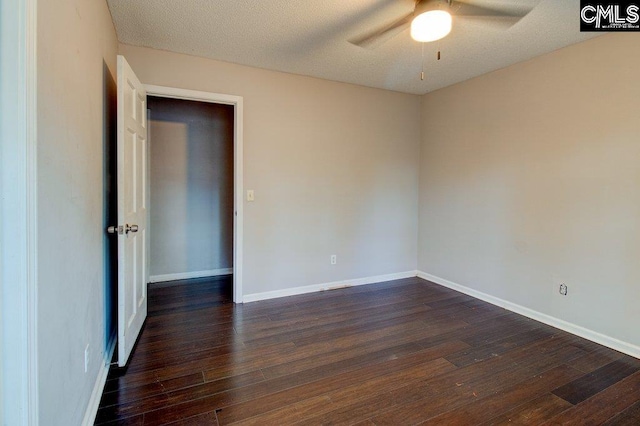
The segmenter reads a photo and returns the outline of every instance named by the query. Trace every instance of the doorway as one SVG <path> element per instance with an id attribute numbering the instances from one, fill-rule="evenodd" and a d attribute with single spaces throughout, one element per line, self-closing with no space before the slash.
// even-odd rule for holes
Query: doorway
<path id="1" fill-rule="evenodd" d="M 234 109 L 232 105 L 147 96 L 149 144 L 149 197 L 150 215 L 148 223 L 149 243 L 149 281 L 153 283 L 233 275 L 233 217 L 234 213 L 233 180 L 234 157 L 233 152 Z"/>
<path id="2" fill-rule="evenodd" d="M 232 275 L 234 303 L 242 303 L 242 97 L 146 85 L 148 98 L 150 155 L 149 222 L 149 247 L 147 259 L 150 283 L 216 276 Z"/>

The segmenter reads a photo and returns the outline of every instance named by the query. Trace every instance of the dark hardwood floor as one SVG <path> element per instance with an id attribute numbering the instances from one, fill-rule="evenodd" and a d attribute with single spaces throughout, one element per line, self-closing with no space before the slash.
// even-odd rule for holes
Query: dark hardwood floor
<path id="1" fill-rule="evenodd" d="M 303 424 L 413 425 L 418 424 L 511 424 L 640 425 L 640 360 L 617 352 L 486 303 L 417 278 L 239 305 L 231 303 L 231 284 L 229 278 L 195 280 L 149 287 L 149 316 L 127 370 L 111 369 L 97 417 L 96 424 L 150 425 Z"/>

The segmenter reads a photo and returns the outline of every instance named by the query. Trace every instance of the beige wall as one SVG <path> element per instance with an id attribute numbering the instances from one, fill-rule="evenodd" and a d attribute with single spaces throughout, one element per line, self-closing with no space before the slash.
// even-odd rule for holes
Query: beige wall
<path id="1" fill-rule="evenodd" d="M 105 255 L 106 195 L 106 154 L 111 136 L 109 113 L 113 112 L 117 42 L 109 11 L 104 1 L 38 1 L 38 153 L 38 317 L 40 425 L 80 425 L 100 369 L 107 343 L 109 302 Z M 88 343 L 90 347 L 89 369 L 84 372 L 84 350 Z"/>
<path id="2" fill-rule="evenodd" d="M 423 99 L 420 195 L 419 269 L 428 273 L 636 345 L 640 345 L 640 262 L 640 143 L 638 125 L 640 118 L 638 71 L 640 67 L 640 45 L 635 35 L 607 35 L 426 95 Z M 560 280 L 567 283 L 570 295 L 562 298 L 556 289 Z"/>
<path id="3" fill-rule="evenodd" d="M 418 161 L 420 137 L 420 97 L 259 69 L 157 50 L 121 45 L 120 50 L 143 83 L 244 96 L 244 189 L 255 189 L 255 202 L 245 204 L 244 251 L 244 295 L 310 285 L 415 270 L 417 254 L 417 217 Z M 338 264 L 333 266 L 328 262 L 331 254 L 338 255 Z"/>
<path id="4" fill-rule="evenodd" d="M 234 106 L 153 97 L 149 97 L 148 104 L 150 111 L 150 221 L 149 225 L 150 247 L 150 274 L 153 280 L 159 276 L 212 271 L 233 267 L 233 212 Z M 170 280 L 176 276 L 163 278 Z"/>

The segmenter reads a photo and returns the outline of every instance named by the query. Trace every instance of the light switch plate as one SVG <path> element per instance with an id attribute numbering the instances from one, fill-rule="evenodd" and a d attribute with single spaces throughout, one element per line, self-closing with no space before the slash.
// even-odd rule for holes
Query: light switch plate
<path id="1" fill-rule="evenodd" d="M 247 190 L 247 201 L 251 202 L 254 201 L 254 190 Z"/>

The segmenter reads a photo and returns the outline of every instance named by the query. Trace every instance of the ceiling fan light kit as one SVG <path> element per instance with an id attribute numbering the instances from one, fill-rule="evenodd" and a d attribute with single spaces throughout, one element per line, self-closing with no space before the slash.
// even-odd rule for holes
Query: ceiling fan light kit
<path id="1" fill-rule="evenodd" d="M 432 42 L 443 38 L 450 33 L 452 26 L 452 18 L 449 12 L 442 10 L 432 10 L 421 14 L 414 18 L 411 24 L 411 37 L 418 42 Z"/>

